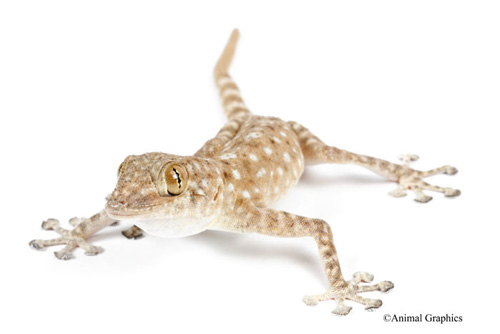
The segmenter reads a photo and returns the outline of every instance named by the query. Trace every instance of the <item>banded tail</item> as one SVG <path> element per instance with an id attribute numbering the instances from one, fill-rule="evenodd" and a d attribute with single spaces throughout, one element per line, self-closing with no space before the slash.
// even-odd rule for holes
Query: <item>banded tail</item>
<path id="1" fill-rule="evenodd" d="M 224 50 L 216 64 L 214 71 L 214 77 L 219 90 L 220 95 L 226 116 L 230 119 L 248 115 L 250 112 L 243 100 L 239 89 L 235 82 L 233 81 L 228 72 L 234 55 L 239 36 L 239 30 L 234 29 Z"/>

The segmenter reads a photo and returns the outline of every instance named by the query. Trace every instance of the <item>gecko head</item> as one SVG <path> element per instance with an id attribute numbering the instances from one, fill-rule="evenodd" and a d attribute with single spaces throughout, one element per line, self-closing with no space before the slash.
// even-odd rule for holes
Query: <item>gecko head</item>
<path id="1" fill-rule="evenodd" d="M 212 221 L 216 219 L 222 209 L 222 193 L 223 183 L 219 169 L 215 163 L 206 159 L 195 157 L 185 157 L 161 153 L 148 153 L 138 156 L 128 156 L 120 166 L 118 172 L 118 181 L 115 189 L 106 203 L 106 211 L 108 215 L 117 220 L 133 220 L 135 224 L 149 233 L 164 236 L 184 236 L 201 232 L 207 228 Z"/>

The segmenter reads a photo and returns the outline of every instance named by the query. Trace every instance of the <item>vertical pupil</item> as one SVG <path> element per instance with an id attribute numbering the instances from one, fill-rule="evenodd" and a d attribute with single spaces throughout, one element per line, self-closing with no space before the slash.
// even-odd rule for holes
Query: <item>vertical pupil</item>
<path id="1" fill-rule="evenodd" d="M 176 179 L 178 184 L 178 188 L 180 189 L 181 187 L 181 183 L 182 181 L 180 176 L 178 172 L 174 167 L 173 170 L 175 174 L 174 179 Z"/>

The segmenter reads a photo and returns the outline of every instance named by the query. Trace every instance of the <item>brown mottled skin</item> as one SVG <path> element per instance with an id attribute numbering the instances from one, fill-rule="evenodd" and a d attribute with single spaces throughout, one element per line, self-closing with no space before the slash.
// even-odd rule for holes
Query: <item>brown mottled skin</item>
<path id="1" fill-rule="evenodd" d="M 64 248 L 54 254 L 61 259 L 71 258 L 73 249 L 81 246 L 90 256 L 103 252 L 102 248 L 91 245 L 86 239 L 101 229 L 119 220 L 133 220 L 136 225 L 123 233 L 128 238 L 142 237 L 142 231 L 161 236 L 185 236 L 211 229 L 244 233 L 252 232 L 281 237 L 312 237 L 316 241 L 328 281 L 328 290 L 323 294 L 304 297 L 304 302 L 312 306 L 323 300 L 334 300 L 338 303 L 333 313 L 345 315 L 352 309 L 343 302 L 348 299 L 364 304 L 368 308 L 377 308 L 383 303 L 379 300 L 365 299 L 358 293 L 377 290 L 386 292 L 394 286 L 387 281 L 372 285 L 360 285 L 361 282 L 371 282 L 374 276 L 361 272 L 355 273 L 352 281 L 346 281 L 341 272 L 330 226 L 323 220 L 303 217 L 269 207 L 299 181 L 306 164 L 333 163 L 348 163 L 362 166 L 398 183 L 398 188 L 390 194 L 403 197 L 408 189 L 415 192 L 417 201 L 426 202 L 432 198 L 422 192 L 429 190 L 442 192 L 449 197 L 460 195 L 459 190 L 438 187 L 425 183 L 421 178 L 439 173 L 454 174 L 457 170 L 449 165 L 428 171 L 417 171 L 408 166 L 409 161 L 415 160 L 417 156 L 403 156 L 405 164 L 401 165 L 383 160 L 356 154 L 326 145 L 303 126 L 295 122 L 286 122 L 277 118 L 252 115 L 242 100 L 238 87 L 230 77 L 228 71 L 235 49 L 239 32 L 235 30 L 216 66 L 214 73 L 228 121 L 213 139 L 208 140 L 193 156 L 179 156 L 157 152 L 127 157 L 120 167 L 116 188 L 108 198 L 105 209 L 88 219 L 73 218 L 70 222 L 75 228 L 70 231 L 61 228 L 56 219 L 50 219 L 41 224 L 44 229 L 58 231 L 62 236 L 52 240 L 34 240 L 29 244 L 36 249 L 54 245 L 65 244 Z"/>

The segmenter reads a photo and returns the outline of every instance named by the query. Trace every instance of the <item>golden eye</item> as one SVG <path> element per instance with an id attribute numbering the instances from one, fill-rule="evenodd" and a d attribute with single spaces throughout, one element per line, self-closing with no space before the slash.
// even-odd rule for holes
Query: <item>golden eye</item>
<path id="1" fill-rule="evenodd" d="M 188 176 L 187 172 L 184 167 L 180 165 L 175 163 L 171 163 L 164 166 L 160 171 L 158 188 L 160 195 L 164 196 L 169 195 L 173 195 L 173 196 L 181 194 L 186 188 L 188 181 Z"/>

